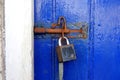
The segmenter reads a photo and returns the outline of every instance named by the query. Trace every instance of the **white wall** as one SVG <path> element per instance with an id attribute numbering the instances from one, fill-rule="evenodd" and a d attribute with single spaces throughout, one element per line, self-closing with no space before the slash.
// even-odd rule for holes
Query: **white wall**
<path id="1" fill-rule="evenodd" d="M 6 45 L 6 59 L 6 64 L 5 62 L 6 68 L 6 80 L 32 80 L 33 78 L 33 38 L 32 40 L 33 36 L 33 0 L 5 0 L 5 29 Z"/>

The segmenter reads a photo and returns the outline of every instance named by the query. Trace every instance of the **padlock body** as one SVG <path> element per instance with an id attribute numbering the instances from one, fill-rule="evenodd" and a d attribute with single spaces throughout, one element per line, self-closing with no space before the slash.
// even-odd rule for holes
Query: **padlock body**
<path id="1" fill-rule="evenodd" d="M 64 62 L 74 60 L 76 59 L 76 55 L 73 44 L 69 44 L 71 45 L 66 45 L 58 46 L 57 49 L 57 53 L 59 62 Z"/>

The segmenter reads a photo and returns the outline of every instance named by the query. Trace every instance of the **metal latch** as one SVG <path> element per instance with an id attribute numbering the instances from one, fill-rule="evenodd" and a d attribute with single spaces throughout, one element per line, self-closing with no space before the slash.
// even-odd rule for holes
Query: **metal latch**
<path id="1" fill-rule="evenodd" d="M 67 27 L 66 23 L 66 19 L 62 16 L 60 17 L 59 18 L 57 23 L 53 23 L 51 26 L 51 28 L 46 28 L 42 27 L 42 28 L 35 26 L 34 29 L 34 33 L 45 34 L 62 34 L 63 33 L 67 34 L 76 33 L 80 33 L 78 35 L 74 36 L 67 35 L 68 38 L 85 38 L 83 39 L 87 38 L 88 28 L 88 24 L 84 24 L 80 29 L 67 29 L 66 25 Z M 65 27 L 65 29 L 63 28 L 57 28 L 55 27 L 60 26 Z M 61 26 L 61 21 L 63 21 L 63 23 Z M 60 37 L 59 35 L 58 37 Z M 81 24 L 82 24 L 82 23 L 81 22 Z"/>

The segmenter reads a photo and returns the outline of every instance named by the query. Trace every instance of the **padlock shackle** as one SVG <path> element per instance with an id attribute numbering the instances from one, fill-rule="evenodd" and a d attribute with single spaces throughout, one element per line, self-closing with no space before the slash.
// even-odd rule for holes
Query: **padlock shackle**
<path id="1" fill-rule="evenodd" d="M 62 46 L 61 42 L 62 38 L 66 39 L 67 45 L 69 45 L 70 44 L 68 38 L 64 36 L 65 37 L 60 37 L 58 42 L 59 46 Z"/>

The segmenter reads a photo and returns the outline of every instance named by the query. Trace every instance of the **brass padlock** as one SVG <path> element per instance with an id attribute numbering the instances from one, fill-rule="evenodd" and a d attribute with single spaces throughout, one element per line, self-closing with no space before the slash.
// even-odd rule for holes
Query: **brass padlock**
<path id="1" fill-rule="evenodd" d="M 68 37 L 60 37 L 58 41 L 59 43 L 58 42 L 59 46 L 57 46 L 57 51 L 58 59 L 60 63 L 63 62 L 74 60 L 76 59 L 76 55 L 73 44 L 70 44 L 67 38 Z M 62 38 L 64 38 L 65 39 L 67 44 L 65 45 L 60 44 L 62 43 Z"/>

